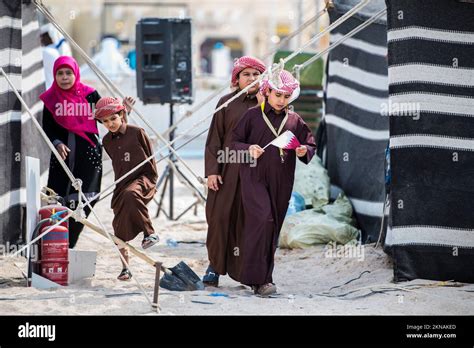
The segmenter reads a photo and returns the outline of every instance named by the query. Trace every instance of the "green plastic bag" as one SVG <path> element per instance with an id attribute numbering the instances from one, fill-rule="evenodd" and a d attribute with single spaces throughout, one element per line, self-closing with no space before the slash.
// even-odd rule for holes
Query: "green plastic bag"
<path id="1" fill-rule="evenodd" d="M 282 227 L 279 238 L 279 246 L 282 248 L 305 248 L 313 245 L 322 244 L 327 244 L 331 242 L 342 244 L 355 243 L 360 235 L 360 231 L 353 226 L 352 207 L 347 197 L 340 195 L 334 203 L 325 206 L 320 209 L 311 209 L 296 213 L 286 218 Z"/>

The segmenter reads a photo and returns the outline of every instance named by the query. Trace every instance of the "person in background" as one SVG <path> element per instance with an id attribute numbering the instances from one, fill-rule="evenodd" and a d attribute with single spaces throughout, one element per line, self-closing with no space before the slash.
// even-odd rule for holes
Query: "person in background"
<path id="1" fill-rule="evenodd" d="M 42 47 L 43 61 L 44 70 L 45 76 L 45 80 L 46 90 L 52 86 L 54 80 L 53 69 L 54 62 L 61 56 L 71 56 L 71 50 L 68 44 L 62 36 L 52 24 L 49 23 L 44 25 L 40 28 L 40 39 Z"/>
<path id="2" fill-rule="evenodd" d="M 225 163 L 219 159 L 219 155 L 228 150 L 231 144 L 232 130 L 248 109 L 258 104 L 257 93 L 259 89 L 259 84 L 257 84 L 233 101 L 226 107 L 215 113 L 210 126 L 205 148 L 205 177 L 207 177 L 208 193 L 206 207 L 206 216 L 208 225 L 207 246 L 209 261 L 209 265 L 203 278 L 204 285 L 213 286 L 218 286 L 219 276 L 227 274 L 239 282 L 239 242 L 240 238 L 237 234 L 240 229 L 237 225 L 242 219 L 238 217 L 242 212 L 240 208 L 239 163 Z M 231 86 L 235 90 L 220 99 L 217 105 L 219 107 L 257 79 L 266 70 L 263 62 L 256 58 L 248 56 L 244 56 L 235 61 L 232 72 Z"/>

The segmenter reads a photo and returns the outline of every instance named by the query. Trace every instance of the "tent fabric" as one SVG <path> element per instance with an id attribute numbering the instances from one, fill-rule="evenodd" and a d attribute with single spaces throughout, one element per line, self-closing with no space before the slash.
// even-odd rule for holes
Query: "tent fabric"
<path id="1" fill-rule="evenodd" d="M 383 249 L 393 257 L 395 281 L 399 281 L 420 278 L 436 280 L 453 280 L 474 283 L 474 215 L 472 210 L 474 190 L 474 4 L 451 1 L 440 1 L 434 6 L 431 0 L 387 0 L 388 24 L 389 101 L 394 106 L 390 110 L 390 155 L 391 174 L 389 223 Z"/>
<path id="2" fill-rule="evenodd" d="M 40 159 L 41 167 L 41 173 L 45 173 L 48 167 L 49 152 L 38 131 L 27 114 L 4 78 L 0 78 L 0 164 L 0 174 L 1 178 L 0 183 L 0 243 L 16 243 L 21 241 L 26 199 L 25 182 L 25 156 L 32 156 Z M 0 16 L 1 20 L 0 33 L 0 64 L 14 84 L 37 119 L 41 122 L 42 110 L 43 106 L 37 97 L 45 90 L 42 54 L 39 38 L 39 27 L 33 3 L 21 5 L 21 1 L 0 1 Z"/>
<path id="3" fill-rule="evenodd" d="M 366 28 L 331 51 L 328 59 L 325 98 L 325 114 L 318 134 L 325 139 L 324 151 L 320 150 L 319 154 L 323 154 L 323 163 L 327 167 L 331 183 L 331 199 L 337 197 L 341 190 L 347 195 L 353 206 L 358 226 L 362 231 L 362 243 L 369 243 L 377 241 L 382 217 L 385 192 L 384 179 L 384 164 L 385 150 L 388 144 L 388 133 L 389 122 L 388 117 L 381 116 L 381 109 L 388 101 L 388 94 L 386 24 L 373 23 Z M 331 44 L 365 21 L 360 17 L 352 17 L 331 32 Z M 330 11 L 331 22 L 335 21 L 350 8 L 342 1 L 336 1 L 334 10 Z M 384 7 L 384 2 L 375 1 L 373 11 L 377 11 Z"/>
<path id="4" fill-rule="evenodd" d="M 353 16 L 353 18 L 357 18 L 364 21 L 368 19 L 375 14 L 386 7 L 384 0 L 372 0 L 356 13 Z M 344 13 L 349 11 L 361 3 L 361 0 L 334 0 L 333 2 L 335 7 L 339 12 Z M 376 23 L 386 25 L 387 21 L 386 15 L 374 21 Z"/>

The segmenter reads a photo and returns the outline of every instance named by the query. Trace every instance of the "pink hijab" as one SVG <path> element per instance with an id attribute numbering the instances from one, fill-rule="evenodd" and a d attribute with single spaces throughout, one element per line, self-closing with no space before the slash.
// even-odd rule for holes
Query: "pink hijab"
<path id="1" fill-rule="evenodd" d="M 71 69 L 75 76 L 75 83 L 70 89 L 65 90 L 60 87 L 55 79 L 51 87 L 43 93 L 39 97 L 43 102 L 46 107 L 52 114 L 56 122 L 64 128 L 82 137 L 94 146 L 95 145 L 86 134 L 86 132 L 91 133 L 98 134 L 97 126 L 90 105 L 85 97 L 94 91 L 95 89 L 80 82 L 80 74 L 79 67 L 74 58 L 67 56 L 60 56 L 54 63 L 53 71 L 54 77 L 59 69 L 66 67 Z"/>

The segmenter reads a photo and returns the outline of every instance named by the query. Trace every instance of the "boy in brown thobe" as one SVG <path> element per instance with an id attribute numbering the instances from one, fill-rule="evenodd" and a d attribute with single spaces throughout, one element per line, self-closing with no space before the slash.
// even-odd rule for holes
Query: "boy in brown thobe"
<path id="1" fill-rule="evenodd" d="M 272 276 L 274 265 L 274 256 L 277 246 L 278 238 L 289 203 L 293 186 L 295 166 L 297 157 L 306 164 L 310 162 L 316 147 L 314 138 L 311 131 L 299 115 L 289 110 L 287 106 L 299 93 L 299 84 L 288 71 L 283 70 L 270 80 L 266 80 L 262 83 L 261 92 L 267 98 L 261 106 L 250 108 L 233 130 L 233 150 L 248 150 L 253 158 L 257 158 L 257 166 L 252 166 L 245 164 L 240 165 L 240 183 L 245 221 L 241 236 L 242 240 L 241 267 L 240 279 L 242 283 L 251 286 L 258 295 L 267 296 L 277 292 Z M 293 150 L 284 150 L 271 145 L 264 150 L 265 146 L 287 130 L 291 131 L 302 145 Z"/>
<path id="2" fill-rule="evenodd" d="M 126 242 L 135 238 L 140 232 L 144 232 L 144 238 L 141 245 L 145 249 L 157 243 L 159 239 L 154 230 L 146 205 L 153 197 L 156 191 L 157 172 L 155 160 L 152 159 L 116 185 L 112 199 L 111 206 L 114 212 L 113 228 L 116 236 Z M 109 131 L 103 139 L 103 147 L 111 158 L 116 180 L 127 173 L 153 154 L 150 141 L 142 128 L 127 124 L 124 104 L 119 98 L 105 97 L 97 101 L 95 116 Z M 118 278 L 120 280 L 131 280 L 131 274 L 124 263 L 123 268 Z M 120 249 L 125 261 L 129 262 L 128 249 Z"/>
<path id="3" fill-rule="evenodd" d="M 224 154 L 230 149 L 232 130 L 235 125 L 249 108 L 257 105 L 256 94 L 259 88 L 258 84 L 215 114 L 210 126 L 205 149 L 205 175 L 208 179 L 207 183 L 209 189 L 206 206 L 206 216 L 208 224 L 207 246 L 209 261 L 209 266 L 203 279 L 205 285 L 217 286 L 219 276 L 227 274 L 239 282 L 239 260 L 240 248 L 239 237 L 237 233 L 240 229 L 237 224 L 244 220 L 239 216 L 241 212 L 239 178 L 239 163 L 226 161 Z M 232 86 L 237 90 L 222 97 L 218 103 L 218 107 L 233 97 L 241 90 L 256 80 L 261 73 L 265 71 L 264 63 L 253 57 L 244 56 L 235 61 L 232 73 Z"/>

